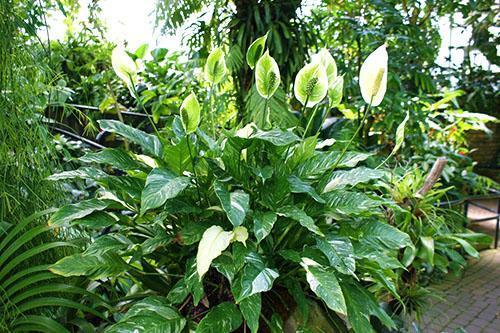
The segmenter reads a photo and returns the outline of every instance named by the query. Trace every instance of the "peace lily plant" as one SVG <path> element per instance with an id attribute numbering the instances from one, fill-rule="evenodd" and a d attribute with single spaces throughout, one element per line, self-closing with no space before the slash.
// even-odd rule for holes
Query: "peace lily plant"
<path id="1" fill-rule="evenodd" d="M 281 83 L 279 66 L 267 49 L 265 35 L 253 42 L 246 55 L 247 65 L 255 71 L 255 86 L 265 105 L 263 118 L 228 128 L 216 122 L 211 105 L 217 97 L 216 88 L 228 74 L 223 48 L 215 48 L 209 55 L 204 68 L 205 79 L 209 88 L 207 101 L 200 103 L 194 91 L 185 96 L 176 115 L 165 126 L 149 134 L 116 120 L 100 120 L 101 129 L 122 137 L 131 144 L 131 149 L 107 148 L 86 154 L 81 161 L 93 162 L 79 169 L 52 175 L 53 180 L 81 178 L 96 182 L 100 188 L 95 197 L 60 208 L 50 219 L 50 225 L 61 228 L 80 228 L 91 236 L 91 243 L 84 251 L 64 258 L 51 267 L 52 272 L 65 276 L 85 276 L 92 281 L 87 290 L 103 294 L 113 306 L 107 314 L 112 324 L 105 325 L 104 332 L 160 331 L 165 332 L 276 332 L 346 332 L 349 325 L 354 332 L 374 332 L 374 325 L 395 328 L 394 320 L 379 304 L 382 299 L 402 304 L 399 285 L 403 273 L 412 265 L 413 259 L 401 261 L 401 253 L 415 253 L 415 245 L 409 235 L 388 222 L 387 211 L 407 211 L 403 204 L 398 205 L 391 200 L 390 181 L 386 170 L 370 168 L 376 160 L 372 153 L 349 150 L 350 142 L 342 147 L 329 138 L 321 139 L 311 125 L 318 111 L 338 106 L 342 98 L 343 76 L 338 75 L 335 61 L 327 49 L 321 49 L 297 74 L 293 90 L 295 98 L 302 104 L 302 126 L 283 128 L 269 121 L 268 107 Z M 384 45 L 367 58 L 361 69 L 359 82 L 364 101 L 375 108 L 383 101 L 387 82 L 387 54 Z M 137 65 L 120 49 L 113 53 L 113 67 L 120 78 L 131 83 Z M 404 130 L 398 130 L 399 147 L 404 137 Z M 100 164 L 108 165 L 108 173 L 96 167 Z"/>

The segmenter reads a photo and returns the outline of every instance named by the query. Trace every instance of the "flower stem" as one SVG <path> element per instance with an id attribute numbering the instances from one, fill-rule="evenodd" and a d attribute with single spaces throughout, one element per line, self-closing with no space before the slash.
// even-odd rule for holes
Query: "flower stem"
<path id="1" fill-rule="evenodd" d="M 314 118 L 315 118 L 317 111 L 319 107 L 319 102 L 315 107 L 311 116 L 309 119 L 304 132 L 303 131 L 302 139 L 304 139 L 308 132 L 309 128 L 312 123 Z"/>
<path id="2" fill-rule="evenodd" d="M 186 138 L 187 140 L 187 144 L 189 153 L 194 176 L 195 176 L 196 186 L 198 198 L 201 204 L 201 195 L 199 187 L 199 181 L 195 166 L 194 159 L 191 150 L 190 139 L 189 134 Z"/>

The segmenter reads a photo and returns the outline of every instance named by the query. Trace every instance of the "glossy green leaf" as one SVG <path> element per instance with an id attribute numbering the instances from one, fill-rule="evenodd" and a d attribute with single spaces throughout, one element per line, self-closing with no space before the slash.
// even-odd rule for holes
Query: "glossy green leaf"
<path id="1" fill-rule="evenodd" d="M 304 66 L 298 73 L 295 79 L 294 88 L 294 94 L 297 99 L 302 105 L 306 105 L 306 107 L 313 107 L 322 100 L 323 100 L 327 93 L 328 85 L 328 79 L 326 71 L 323 65 L 317 61 Z"/>
<path id="2" fill-rule="evenodd" d="M 302 210 L 294 206 L 286 206 L 279 209 L 277 213 L 281 216 L 284 216 L 300 223 L 301 225 L 317 235 L 323 236 L 323 234 L 319 228 L 315 224 L 313 219 L 309 216 Z"/>
<path id="3" fill-rule="evenodd" d="M 96 254 L 77 254 L 66 257 L 60 260 L 50 267 L 50 271 L 56 274 L 68 277 L 69 276 L 85 276 L 95 280 L 111 277 L 115 277 L 125 272 L 129 268 L 125 262 L 117 255 L 112 253 L 105 253 L 100 255 Z"/>
<path id="4" fill-rule="evenodd" d="M 434 239 L 431 237 L 426 237 L 422 236 L 421 235 L 420 240 L 421 248 L 420 246 L 419 256 L 423 258 L 432 266 L 434 265 Z"/>
<path id="5" fill-rule="evenodd" d="M 341 273 L 348 275 L 354 275 L 356 267 L 354 251 L 351 241 L 346 237 L 330 234 L 325 236 L 325 238 L 316 238 L 317 247 L 325 254 L 329 261 L 331 266 Z"/>
<path id="6" fill-rule="evenodd" d="M 212 226 L 205 231 L 203 235 L 199 244 L 198 249 L 196 260 L 197 271 L 200 279 L 202 278 L 204 274 L 208 271 L 213 260 L 219 256 L 229 245 L 233 238 L 233 233 L 225 231 L 219 226 Z"/>
<path id="7" fill-rule="evenodd" d="M 185 284 L 189 291 L 193 297 L 193 302 L 196 307 L 204 295 L 204 287 L 197 270 L 197 261 L 193 258 L 189 258 L 186 263 L 186 270 L 184 278 Z"/>
<path id="8" fill-rule="evenodd" d="M 338 76 L 333 83 L 328 89 L 329 107 L 332 108 L 337 107 L 341 103 L 343 95 L 344 79 L 343 74 L 342 76 Z"/>
<path id="9" fill-rule="evenodd" d="M 376 241 L 383 247 L 390 249 L 397 249 L 410 246 L 410 248 L 413 244 L 408 234 L 407 234 L 392 226 L 387 223 L 380 222 L 372 220 L 362 224 L 359 230 L 363 236 L 371 241 Z"/>
<path id="10" fill-rule="evenodd" d="M 346 170 L 339 170 L 332 173 L 323 189 L 323 193 L 329 192 L 336 189 L 341 189 L 348 185 L 355 186 L 361 183 L 365 183 L 375 179 L 379 179 L 383 177 L 385 173 L 383 171 L 364 167 L 359 167 L 354 169 Z"/>
<path id="11" fill-rule="evenodd" d="M 273 95 L 279 86 L 281 78 L 280 77 L 280 73 L 278 65 L 274 59 L 269 55 L 269 51 L 266 52 L 258 61 L 256 65 L 255 72 L 255 77 L 256 87 L 258 92 L 262 97 L 267 99 L 273 96 Z"/>
<path id="12" fill-rule="evenodd" d="M 54 181 L 78 178 L 81 179 L 91 179 L 96 180 L 104 178 L 110 176 L 102 170 L 90 167 L 81 167 L 76 170 L 65 171 L 51 175 L 46 179 Z"/>
<path id="13" fill-rule="evenodd" d="M 232 287 L 233 292 L 236 302 L 239 302 L 248 297 L 253 295 L 271 290 L 274 280 L 280 275 L 277 271 L 271 268 L 265 267 L 263 263 L 259 262 L 258 264 L 253 263 L 249 263 L 245 266 L 239 279 L 236 280 Z"/>
<path id="14" fill-rule="evenodd" d="M 383 203 L 382 201 L 371 198 L 365 194 L 360 192 L 352 192 L 344 190 L 336 190 L 326 193 L 322 196 L 325 200 L 328 208 L 327 210 L 330 214 L 343 215 L 369 215 L 379 213 L 379 209 L 374 209 L 380 207 Z"/>
<path id="15" fill-rule="evenodd" d="M 244 221 L 247 212 L 249 208 L 249 198 L 250 198 L 248 194 L 240 190 L 232 192 L 228 192 L 223 184 L 219 182 L 214 183 L 215 192 L 221 203 L 222 207 L 226 214 L 230 222 L 236 227 L 241 225 Z"/>
<path id="16" fill-rule="evenodd" d="M 124 333 L 147 332 L 178 333 L 182 331 L 186 325 L 186 320 L 173 308 L 169 306 L 166 298 L 150 296 L 140 301 L 135 303 L 119 321 L 119 322 L 105 329 L 104 333 Z"/>
<path id="17" fill-rule="evenodd" d="M 389 328 L 395 328 L 394 322 L 380 306 L 375 299 L 373 295 L 353 280 L 345 279 L 341 285 L 346 304 L 347 312 L 347 318 L 355 333 L 374 333 L 376 332 L 370 324 L 370 316 L 375 316 L 380 320 L 382 324 Z"/>
<path id="18" fill-rule="evenodd" d="M 169 199 L 175 198 L 178 195 L 188 186 L 190 182 L 189 178 L 181 176 L 177 177 L 171 172 L 165 169 L 156 168 L 151 171 L 147 177 L 145 186 L 142 193 L 141 200 L 141 213 L 143 213 L 150 209 L 156 208 L 161 206 Z"/>
<path id="19" fill-rule="evenodd" d="M 346 306 L 343 294 L 335 273 L 331 270 L 324 268 L 308 259 L 303 259 L 302 265 L 306 271 L 306 278 L 312 291 L 325 302 L 326 305 L 332 310 L 341 314 L 347 314 Z"/>
<path id="20" fill-rule="evenodd" d="M 221 48 L 216 48 L 210 53 L 207 59 L 204 70 L 207 81 L 212 84 L 217 84 L 221 82 L 226 74 L 227 70 L 226 68 L 225 57 L 223 52 Z"/>
<path id="21" fill-rule="evenodd" d="M 196 131 L 199 125 L 201 116 L 201 108 L 198 102 L 196 95 L 192 92 L 189 96 L 185 98 L 181 105 L 180 109 L 180 113 L 183 126 L 186 134 L 190 134 Z"/>
<path id="22" fill-rule="evenodd" d="M 391 153 L 391 154 L 395 154 L 400 148 L 402 145 L 404 141 L 405 135 L 405 128 L 406 124 L 409 119 L 409 114 L 408 111 L 404 119 L 401 124 L 397 127 L 396 136 L 396 144 Z"/>
<path id="23" fill-rule="evenodd" d="M 259 329 L 259 322 L 261 311 L 261 294 L 255 294 L 242 300 L 239 305 L 240 310 L 249 328 L 252 333 L 257 333 Z"/>
<path id="24" fill-rule="evenodd" d="M 266 42 L 268 34 L 266 33 L 265 35 L 258 38 L 252 42 L 246 53 L 246 59 L 247 63 L 251 69 L 254 69 L 255 65 L 264 52 Z"/>
<path id="25" fill-rule="evenodd" d="M 129 170 L 141 170 L 145 168 L 145 166 L 133 158 L 130 154 L 123 150 L 114 148 L 105 148 L 97 152 L 88 152 L 83 156 L 78 159 L 81 161 L 87 163 L 97 163 L 110 165 L 118 169 L 126 171 Z"/>
<path id="26" fill-rule="evenodd" d="M 289 175 L 288 180 L 290 187 L 290 191 L 293 193 L 305 193 L 307 194 L 316 201 L 320 203 L 325 203 L 325 202 L 312 186 L 308 183 L 295 176 L 290 176 Z"/>
<path id="27" fill-rule="evenodd" d="M 70 204 L 62 207 L 55 213 L 50 217 L 49 224 L 58 226 L 62 226 L 73 221 L 73 220 L 80 219 L 97 211 L 101 211 L 107 208 L 112 202 L 109 200 L 89 199 L 74 204 Z"/>
<path id="28" fill-rule="evenodd" d="M 277 215 L 273 212 L 264 212 L 256 211 L 253 216 L 254 228 L 253 230 L 258 243 L 259 241 L 260 243 L 263 239 L 269 235 L 277 219 Z"/>
<path id="29" fill-rule="evenodd" d="M 220 333 L 225 332 L 229 333 L 234 331 L 240 327 L 242 323 L 242 317 L 240 312 L 234 303 L 225 302 L 220 304 L 219 304 L 210 310 L 210 312 L 201 320 L 196 329 L 195 333 Z"/>
<path id="30" fill-rule="evenodd" d="M 268 131 L 264 131 L 257 129 L 253 134 L 249 136 L 249 139 L 256 139 L 261 140 L 272 143 L 274 145 L 279 146 L 283 146 L 291 144 L 297 141 L 299 141 L 299 137 L 295 135 L 292 131 L 287 131 L 289 130 L 284 131 L 279 129 L 273 129 Z"/>
<path id="31" fill-rule="evenodd" d="M 131 142 L 135 143 L 143 148 L 144 152 L 151 154 L 157 157 L 161 157 L 163 148 L 161 143 L 158 138 L 154 135 L 148 134 L 140 130 L 134 128 L 119 121 L 113 120 L 99 120 L 98 122 L 101 128 L 102 129 L 108 132 L 115 133 L 120 135 Z"/>
<path id="32" fill-rule="evenodd" d="M 324 175 L 330 171 L 335 164 L 336 160 L 339 158 L 341 153 L 338 151 L 332 151 L 328 152 L 316 152 L 313 157 L 311 157 L 300 164 L 295 171 L 296 175 L 303 179 L 316 179 Z M 358 163 L 364 161 L 372 155 L 368 153 L 354 152 L 348 151 L 341 159 L 336 168 L 350 168 L 355 167 Z"/>

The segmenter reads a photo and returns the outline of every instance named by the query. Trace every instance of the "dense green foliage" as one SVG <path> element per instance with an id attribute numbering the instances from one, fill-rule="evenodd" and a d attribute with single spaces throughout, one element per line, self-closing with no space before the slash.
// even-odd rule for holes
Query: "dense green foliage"
<path id="1" fill-rule="evenodd" d="M 438 68 L 435 62 L 440 42 L 438 20 L 459 11 L 467 15 L 473 33 L 469 48 L 480 50 L 493 65 L 499 62 L 491 44 L 495 22 L 486 5 L 474 2 L 442 1 L 366 2 L 325 1 L 312 8 L 300 1 L 158 1 L 157 20 L 167 32 L 185 25 L 193 14 L 199 14 L 187 39 L 191 54 L 143 45 L 134 50 L 107 42 L 97 0 L 89 3 L 89 16 L 80 32 L 75 26 L 81 3 L 71 0 L 32 2 L 2 0 L 0 13 L 16 19 L 2 22 L 0 75 L 2 144 L 0 151 L 2 178 L 0 221 L 0 331 L 85 332 L 387 332 L 406 331 L 405 325 L 418 319 L 430 297 L 429 282 L 449 273 L 461 274 L 468 257 L 479 257 L 477 249 L 492 242 L 487 236 L 469 231 L 463 214 L 443 203 L 449 199 L 497 185 L 473 173 L 465 136 L 469 130 L 488 131 L 486 124 L 497 120 L 480 112 L 498 98 L 491 72 L 479 81 L 474 78 L 482 72 L 470 64 L 468 70 Z M 62 11 L 69 31 L 63 41 L 35 42 L 47 7 Z M 100 129 L 99 141 L 106 146 L 93 150 L 58 136 L 55 147 L 44 123 L 90 137 Z M 433 164 L 440 165 L 446 159 L 440 182 L 427 187 L 426 175 Z M 61 194 L 71 194 L 68 204 L 60 205 Z M 458 79 L 457 91 L 448 90 L 451 79 Z M 46 179 L 54 165 L 60 170 Z M 42 210 L 48 205 L 58 205 L 58 209 Z"/>

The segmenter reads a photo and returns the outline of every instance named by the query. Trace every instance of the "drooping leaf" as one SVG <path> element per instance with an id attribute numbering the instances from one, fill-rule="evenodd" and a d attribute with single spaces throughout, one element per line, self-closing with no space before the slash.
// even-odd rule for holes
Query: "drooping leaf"
<path id="1" fill-rule="evenodd" d="M 83 156 L 79 158 L 80 161 L 88 163 L 97 163 L 110 165 L 120 170 L 141 170 L 145 168 L 145 166 L 133 158 L 125 151 L 120 149 L 112 148 L 105 148 L 97 152 L 88 152 Z"/>
<path id="2" fill-rule="evenodd" d="M 271 289 L 274 281 L 280 274 L 275 270 L 267 267 L 262 256 L 254 252 L 247 252 L 244 258 L 245 266 L 231 286 L 231 289 L 237 303 L 248 297 Z"/>
<path id="3" fill-rule="evenodd" d="M 370 293 L 356 282 L 351 279 L 345 279 L 341 285 L 346 304 L 347 312 L 347 318 L 352 327 L 355 332 L 359 332 L 376 333 L 370 323 L 370 316 L 375 316 L 380 320 L 382 324 L 389 328 L 394 328 L 395 324 L 392 320 L 376 301 L 371 293 Z"/>
<path id="4" fill-rule="evenodd" d="M 63 258 L 50 267 L 50 269 L 53 273 L 67 277 L 72 276 L 87 276 L 88 278 L 96 280 L 111 277 L 115 277 L 125 272 L 129 267 L 117 254 L 111 253 L 105 253 L 103 254 L 76 254 Z"/>
<path id="5" fill-rule="evenodd" d="M 290 185 L 290 189 L 292 193 L 305 193 L 307 194 L 316 201 L 320 203 L 324 203 L 325 202 L 312 186 L 308 183 L 293 175 L 288 177 L 288 181 Z"/>
<path id="6" fill-rule="evenodd" d="M 312 107 L 322 100 L 323 100 L 327 93 L 328 85 L 328 79 L 326 71 L 323 65 L 317 61 L 304 66 L 298 73 L 295 79 L 294 88 L 294 94 L 298 101 L 299 100 L 302 105 L 306 105 L 306 107 Z"/>
<path id="7" fill-rule="evenodd" d="M 420 236 L 420 245 L 421 243 L 420 251 L 419 255 L 423 258 L 432 266 L 434 266 L 434 239 L 431 237 Z"/>
<path id="8" fill-rule="evenodd" d="M 109 200 L 89 199 L 73 204 L 69 204 L 62 207 L 55 213 L 50 217 L 49 224 L 58 226 L 62 226 L 73 221 L 73 220 L 80 219 L 97 211 L 101 211 L 107 208 L 112 202 Z"/>
<path id="9" fill-rule="evenodd" d="M 254 228 L 254 233 L 258 243 L 259 242 L 269 235 L 277 219 L 277 215 L 273 212 L 264 212 L 256 211 L 253 216 Z"/>
<path id="10" fill-rule="evenodd" d="M 188 186 L 190 182 L 189 178 L 181 176 L 177 177 L 171 172 L 165 169 L 155 168 L 149 174 L 146 180 L 146 184 L 143 190 L 141 198 L 141 213 L 143 213 L 150 209 L 156 208 L 161 206 L 169 199 L 174 198 Z"/>
<path id="11" fill-rule="evenodd" d="M 235 227 L 240 226 L 243 222 L 245 218 L 247 212 L 249 208 L 249 198 L 250 198 L 248 194 L 240 190 L 232 192 L 231 193 L 227 191 L 223 184 L 219 182 L 214 183 L 215 192 L 221 203 L 222 207 L 226 214 L 229 220 Z"/>
<path id="12" fill-rule="evenodd" d="M 254 69 L 255 65 L 264 52 L 266 42 L 268 34 L 266 33 L 265 35 L 260 37 L 253 41 L 249 48 L 248 49 L 246 55 L 246 59 L 247 63 L 251 69 Z"/>
<path id="13" fill-rule="evenodd" d="M 335 164 L 336 160 L 339 158 L 341 153 L 338 151 L 332 151 L 328 152 L 318 152 L 312 157 L 299 164 L 295 171 L 296 175 L 303 179 L 316 179 L 330 171 Z M 371 156 L 369 153 L 353 152 L 348 151 L 338 163 L 337 168 L 351 168 L 356 166 L 360 162 L 365 160 Z"/>
<path id="14" fill-rule="evenodd" d="M 102 170 L 90 167 L 81 167 L 76 170 L 65 171 L 51 175 L 51 176 L 47 177 L 48 180 L 56 181 L 59 180 L 72 179 L 76 178 L 83 179 L 91 179 L 96 180 L 104 178 L 110 176 Z"/>
<path id="15" fill-rule="evenodd" d="M 309 216 L 302 210 L 295 206 L 284 206 L 277 211 L 278 215 L 284 216 L 300 223 L 301 225 L 317 235 L 323 236 L 323 234 L 319 228 L 315 224 L 313 219 Z"/>
<path id="16" fill-rule="evenodd" d="M 204 274 L 208 271 L 213 260 L 219 256 L 229 245 L 233 237 L 233 233 L 224 231 L 220 226 L 214 225 L 206 230 L 203 235 L 199 244 L 198 249 L 196 260 L 197 273 L 200 279 L 202 278 Z"/>
<path id="17" fill-rule="evenodd" d="M 261 294 L 255 294 L 242 300 L 239 305 L 240 310 L 249 328 L 252 333 L 257 333 L 259 329 L 259 322 L 261 311 Z"/>
<path id="18" fill-rule="evenodd" d="M 373 209 L 379 207 L 384 203 L 382 201 L 371 198 L 365 194 L 360 192 L 352 192 L 344 190 L 336 190 L 326 193 L 321 196 L 325 199 L 328 213 L 336 215 L 369 215 L 378 213 L 379 209 Z"/>
<path id="19" fill-rule="evenodd" d="M 212 84 L 217 84 L 221 82 L 226 74 L 227 70 L 226 68 L 225 57 L 223 52 L 221 48 L 216 48 L 210 53 L 207 59 L 204 70 L 207 81 Z"/>
<path id="20" fill-rule="evenodd" d="M 99 120 L 98 122 L 101 128 L 102 129 L 109 132 L 118 134 L 130 141 L 141 146 L 145 152 L 153 155 L 157 157 L 161 157 L 163 149 L 162 145 L 158 138 L 155 136 L 134 128 L 119 121 L 113 120 Z"/>
<path id="21" fill-rule="evenodd" d="M 240 312 L 234 303 L 224 302 L 216 306 L 201 320 L 196 329 L 195 333 L 216 333 L 227 332 L 229 333 L 234 331 L 240 327 L 242 323 L 242 317 Z"/>
<path id="22" fill-rule="evenodd" d="M 168 301 L 164 298 L 156 296 L 150 296 L 134 304 L 120 320 L 119 322 L 107 328 L 104 333 L 123 333 L 146 332 L 151 332 L 174 333 L 181 332 L 184 328 L 186 324 L 186 320 L 173 308 L 168 305 Z"/>
<path id="23" fill-rule="evenodd" d="M 341 273 L 348 275 L 354 275 L 356 266 L 353 246 L 349 238 L 335 235 L 333 234 L 328 234 L 324 238 L 316 237 L 317 246 L 327 257 L 332 267 Z"/>
<path id="24" fill-rule="evenodd" d="M 408 111 L 404 119 L 401 124 L 397 127 L 396 136 L 396 143 L 391 153 L 391 155 L 393 155 L 399 150 L 402 145 L 404 141 L 405 135 L 405 128 L 406 124 L 409 119 L 409 114 Z"/>
<path id="25" fill-rule="evenodd" d="M 201 108 L 199 104 L 195 94 L 192 92 L 189 96 L 185 98 L 181 105 L 180 109 L 180 113 L 183 126 L 186 134 L 190 134 L 196 131 L 198 127 L 200 122 L 201 112 Z"/>
<path id="26" fill-rule="evenodd" d="M 280 73 L 278 65 L 274 59 L 269 55 L 269 51 L 266 52 L 257 62 L 255 70 L 255 77 L 256 87 L 258 92 L 262 97 L 267 99 L 273 96 L 273 95 L 279 86 L 281 78 L 280 77 Z"/>
<path id="27" fill-rule="evenodd" d="M 323 190 L 323 193 L 329 192 L 335 189 L 341 189 L 348 185 L 354 186 L 361 183 L 365 183 L 375 179 L 378 179 L 383 177 L 385 173 L 383 171 L 364 167 L 353 168 L 355 169 L 345 170 L 338 170 L 333 172 L 329 178 Z"/>
<path id="28" fill-rule="evenodd" d="M 343 74 L 342 76 L 338 76 L 333 83 L 328 89 L 329 107 L 332 108 L 339 106 L 342 100 L 343 94 L 344 78 Z"/>
<path id="29" fill-rule="evenodd" d="M 307 259 L 302 261 L 302 265 L 306 271 L 306 278 L 312 291 L 325 302 L 326 305 L 332 310 L 345 315 L 347 311 L 343 294 L 335 273 L 331 270 L 329 270 L 312 261 Z"/>

